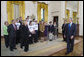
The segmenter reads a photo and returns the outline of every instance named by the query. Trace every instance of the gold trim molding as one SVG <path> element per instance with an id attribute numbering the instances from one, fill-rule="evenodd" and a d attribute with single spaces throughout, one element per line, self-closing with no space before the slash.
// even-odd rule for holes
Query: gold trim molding
<path id="1" fill-rule="evenodd" d="M 19 5 L 19 9 L 20 13 L 19 12 L 20 18 L 21 16 L 24 21 L 25 17 L 25 2 L 23 1 L 7 1 L 7 8 L 8 20 L 9 24 L 12 22 L 10 21 L 14 19 L 14 5 L 12 4 L 18 4 Z"/>

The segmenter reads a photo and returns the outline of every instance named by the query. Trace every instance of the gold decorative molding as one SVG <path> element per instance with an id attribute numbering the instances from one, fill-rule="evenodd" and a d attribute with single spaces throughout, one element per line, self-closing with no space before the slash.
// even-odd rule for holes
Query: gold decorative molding
<path id="1" fill-rule="evenodd" d="M 25 2 L 23 1 L 7 1 L 7 8 L 8 20 L 9 24 L 12 22 L 10 21 L 14 19 L 14 5 L 12 4 L 18 4 L 19 5 L 19 9 L 20 13 L 19 12 L 20 18 L 21 16 L 24 21 L 25 17 Z"/>
<path id="2" fill-rule="evenodd" d="M 48 22 L 48 5 L 44 3 L 38 2 L 37 9 L 38 22 L 41 21 L 41 9 L 42 7 L 45 11 L 44 16 L 44 21 L 47 22 Z"/>

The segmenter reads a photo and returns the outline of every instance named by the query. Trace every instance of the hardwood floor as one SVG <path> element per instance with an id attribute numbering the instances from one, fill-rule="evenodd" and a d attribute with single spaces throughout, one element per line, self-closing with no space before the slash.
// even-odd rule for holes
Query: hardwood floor
<path id="1" fill-rule="evenodd" d="M 60 51 L 51 55 L 52 56 L 83 56 L 83 38 L 80 38 L 81 42 L 75 45 L 74 48 L 73 52 L 69 53 L 71 54 L 65 55 L 66 49 Z"/>
<path id="2" fill-rule="evenodd" d="M 38 55 L 39 54 L 40 55 L 41 54 L 41 55 L 45 53 L 45 56 L 46 54 L 50 54 L 50 52 L 52 52 L 52 54 L 48 56 L 83 56 L 83 38 L 80 37 L 76 37 L 77 40 L 82 40 L 74 46 L 74 51 L 71 53 L 67 55 L 65 55 L 65 52 L 66 52 L 66 48 L 65 49 L 63 49 L 61 51 L 58 51 L 59 52 L 53 53 L 53 51 L 55 51 L 55 48 L 59 47 L 55 44 L 55 42 L 58 42 L 59 44 L 61 44 L 60 46 L 63 47 L 66 44 L 64 42 L 62 42 L 62 39 L 59 39 L 53 42 L 53 41 L 52 42 L 43 42 L 43 43 L 38 43 L 30 46 L 30 52 L 25 53 L 23 50 L 19 48 L 19 45 L 17 46 L 18 49 L 13 52 L 8 51 L 10 50 L 5 48 L 5 46 L 4 46 L 4 38 L 1 38 L 1 54 L 5 56 L 7 55 L 7 56 L 11 56 L 12 55 L 12 56 L 28 56 L 29 55 L 30 56 L 30 55 L 33 55 L 34 56 L 34 55 Z M 59 38 L 61 38 L 62 37 L 62 35 L 59 35 Z M 43 46 L 44 49 L 41 50 L 40 48 L 43 48 L 41 46 Z M 47 46 L 45 44 L 47 44 L 49 47 L 48 49 Z M 37 51 L 37 52 L 31 52 L 31 51 Z M 50 45 L 53 44 L 53 47 Z M 39 47 L 37 48 L 37 47 Z M 57 50 L 56 50 L 57 51 Z M 48 52 L 47 51 L 48 51 Z M 47 52 L 47 53 L 46 53 Z M 44 55 L 43 56 L 44 56 Z"/>

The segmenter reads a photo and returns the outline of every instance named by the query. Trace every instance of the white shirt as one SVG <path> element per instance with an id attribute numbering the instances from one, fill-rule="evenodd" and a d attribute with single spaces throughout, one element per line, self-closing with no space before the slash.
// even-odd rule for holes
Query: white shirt
<path id="1" fill-rule="evenodd" d="M 37 23 L 33 22 L 32 21 L 32 25 L 35 25 Z"/>
<path id="2" fill-rule="evenodd" d="M 27 23 L 29 26 L 29 22 L 32 20 L 30 19 L 28 19 Z"/>
<path id="3" fill-rule="evenodd" d="M 34 31 L 34 29 L 33 25 L 29 26 L 31 25 L 28 26 L 30 32 Z"/>
<path id="4" fill-rule="evenodd" d="M 72 21 L 70 24 L 71 27 L 72 23 Z"/>
<path id="5" fill-rule="evenodd" d="M 34 24 L 34 26 L 33 24 L 34 30 L 38 30 L 38 24 Z"/>
<path id="6" fill-rule="evenodd" d="M 18 30 L 19 30 L 20 24 L 21 23 L 16 23 L 17 29 Z"/>

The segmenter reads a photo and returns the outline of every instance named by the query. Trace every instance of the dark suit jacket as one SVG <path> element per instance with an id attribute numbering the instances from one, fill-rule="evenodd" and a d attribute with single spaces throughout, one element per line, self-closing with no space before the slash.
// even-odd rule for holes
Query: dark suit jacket
<path id="1" fill-rule="evenodd" d="M 73 35 L 74 37 L 76 33 L 76 24 L 72 23 L 70 30 L 69 32 L 69 22 L 66 26 L 65 36 L 66 34 L 67 38 L 69 38 Z"/>
<path id="2" fill-rule="evenodd" d="M 66 24 L 63 24 L 62 27 L 62 33 L 63 35 L 66 30 Z"/>
<path id="3" fill-rule="evenodd" d="M 29 38 L 28 40 L 30 33 L 28 27 L 28 26 L 21 25 L 19 29 L 20 30 L 21 42 L 23 42 L 23 46 L 24 44 L 28 44 L 28 42 Z"/>
<path id="4" fill-rule="evenodd" d="M 52 25 L 53 26 L 49 25 L 48 31 L 53 33 L 54 31 L 54 26 Z"/>
<path id="5" fill-rule="evenodd" d="M 8 27 L 8 31 L 9 37 L 14 38 L 12 37 L 16 37 L 16 31 L 13 26 L 13 24 L 10 24 Z M 17 27 L 16 26 L 16 28 L 17 28 Z"/>

